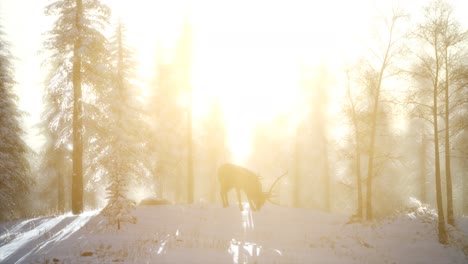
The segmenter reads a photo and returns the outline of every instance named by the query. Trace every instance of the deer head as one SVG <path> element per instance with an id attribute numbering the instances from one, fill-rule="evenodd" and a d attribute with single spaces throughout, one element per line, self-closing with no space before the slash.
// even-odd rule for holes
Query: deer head
<path id="1" fill-rule="evenodd" d="M 268 192 L 263 192 L 259 176 L 247 169 L 236 165 L 227 163 L 220 166 L 218 170 L 218 179 L 220 183 L 221 189 L 220 193 L 224 208 L 229 205 L 227 194 L 231 189 L 235 189 L 237 194 L 240 210 L 243 210 L 240 191 L 242 190 L 246 195 L 250 206 L 253 210 L 260 210 L 266 201 L 269 201 L 274 204 L 270 199 L 275 196 L 273 194 L 274 187 L 281 177 L 283 177 L 286 173 L 277 178 L 271 186 Z"/>

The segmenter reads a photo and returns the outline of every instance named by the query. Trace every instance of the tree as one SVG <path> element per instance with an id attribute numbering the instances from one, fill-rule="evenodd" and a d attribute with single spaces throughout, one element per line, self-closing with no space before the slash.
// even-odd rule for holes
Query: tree
<path id="1" fill-rule="evenodd" d="M 395 35 L 397 23 L 403 16 L 402 14 L 397 11 L 392 14 L 390 21 L 385 21 L 387 28 L 386 44 L 384 46 L 383 52 L 373 51 L 377 58 L 377 67 L 371 67 L 368 77 L 368 80 L 373 98 L 370 107 L 371 111 L 370 122 L 370 130 L 369 155 L 367 167 L 366 190 L 367 188 L 366 197 L 366 216 L 367 220 L 373 219 L 372 196 L 372 189 L 373 185 L 372 183 L 375 172 L 375 153 L 377 123 L 380 110 L 381 94 L 383 81 L 391 64 L 394 57 L 398 52 L 397 43 L 399 39 L 395 39 Z"/>
<path id="2" fill-rule="evenodd" d="M 135 207 L 135 203 L 126 197 L 126 193 L 128 190 L 128 183 L 126 178 L 121 176 L 121 174 L 116 174 L 118 175 L 113 175 L 111 182 L 107 189 L 108 204 L 101 212 L 102 215 L 106 216 L 108 221 L 108 225 L 112 226 L 116 225 L 118 230 L 120 231 L 121 223 L 124 222 L 136 223 L 136 218 L 130 213 Z M 122 168 L 123 163 L 118 163 L 115 169 L 117 170 Z"/>
<path id="3" fill-rule="evenodd" d="M 50 186 L 45 186 L 47 193 L 50 193 L 52 187 L 56 189 L 56 202 L 58 212 L 63 212 L 67 211 L 65 193 L 70 181 L 64 176 L 71 171 L 71 167 L 69 163 L 71 153 L 70 148 L 72 140 L 71 130 L 72 132 L 71 121 L 72 115 L 71 111 L 72 99 L 71 89 L 66 89 L 68 75 L 65 68 L 62 73 L 58 74 L 51 73 L 46 80 L 47 86 L 51 89 L 46 89 L 43 97 L 44 105 L 44 109 L 42 113 L 42 122 L 38 124 L 41 129 L 41 133 L 46 139 L 42 152 L 41 172 L 44 177 L 50 180 Z"/>
<path id="4" fill-rule="evenodd" d="M 319 193 L 321 195 L 320 200 L 324 202 L 319 206 L 326 211 L 331 211 L 331 182 L 329 168 L 328 119 L 327 113 L 328 103 L 328 90 L 330 87 L 330 82 L 329 69 L 324 63 L 314 66 L 301 65 L 301 92 L 304 102 L 298 103 L 299 107 L 304 107 L 300 111 L 304 112 L 304 118 L 298 116 L 296 135 L 296 140 L 294 150 L 296 159 L 295 170 L 295 183 L 298 188 L 294 191 L 295 195 L 299 193 L 299 180 L 304 186 L 307 179 L 300 175 L 316 175 L 313 179 L 312 185 L 308 191 L 311 194 Z M 306 162 L 309 164 L 314 164 L 313 168 L 301 164 L 302 156 L 306 157 L 314 162 Z M 296 196 L 293 201 L 295 204 L 299 202 L 300 197 Z M 297 147 L 300 140 L 301 148 Z M 312 189 L 317 187 L 317 191 Z"/>
<path id="5" fill-rule="evenodd" d="M 90 88 L 97 91 L 105 85 L 106 76 L 108 72 L 107 61 L 106 38 L 102 33 L 110 15 L 110 9 L 96 0 L 62 0 L 54 1 L 45 7 L 45 15 L 57 17 L 53 27 L 48 33 L 44 46 L 45 51 L 51 52 L 48 62 L 51 67 L 51 75 L 45 89 L 52 91 L 59 91 L 58 96 L 63 100 L 68 96 L 73 105 L 60 110 L 64 113 L 71 107 L 73 111 L 72 116 L 72 194 L 72 212 L 77 215 L 83 211 L 83 135 L 84 131 L 83 122 L 85 114 L 83 110 L 86 97 L 83 93 L 83 88 Z"/>
<path id="6" fill-rule="evenodd" d="M 453 206 L 452 175 L 451 170 L 451 151 L 450 136 L 451 127 L 450 122 L 453 109 L 451 109 L 451 92 L 459 89 L 455 89 L 455 85 L 460 78 L 456 67 L 461 65 L 457 61 L 462 61 L 466 58 L 460 57 L 459 53 L 460 49 L 459 44 L 468 38 L 468 31 L 462 32 L 459 25 L 453 18 L 453 8 L 446 2 L 439 1 L 435 3 L 440 19 L 440 30 L 442 45 L 442 56 L 445 72 L 445 79 L 443 83 L 444 97 L 444 110 L 445 132 L 445 161 L 447 208 L 447 222 L 451 225 L 455 225 Z"/>
<path id="7" fill-rule="evenodd" d="M 321 147 L 320 154 L 323 160 L 322 165 L 323 169 L 324 185 L 324 190 L 325 210 L 329 212 L 331 211 L 331 182 L 329 170 L 329 156 L 328 149 L 327 126 L 327 107 L 328 103 L 327 88 L 327 84 L 328 72 L 324 67 L 320 67 L 320 75 L 317 81 L 316 95 L 315 102 L 313 102 L 313 110 L 315 114 L 314 118 L 317 120 L 319 133 L 318 134 Z"/>
<path id="8" fill-rule="evenodd" d="M 192 102 L 191 70 L 192 65 L 192 29 L 189 20 L 186 18 L 183 25 L 182 34 L 178 42 L 175 61 L 177 78 L 176 84 L 186 97 L 186 115 L 187 131 L 186 138 L 187 158 L 186 162 L 187 166 L 187 203 L 194 203 L 194 176 L 193 163 L 194 159 L 193 154 L 193 125 Z"/>
<path id="9" fill-rule="evenodd" d="M 136 63 L 131 49 L 125 45 L 125 31 L 123 23 L 119 21 L 115 35 L 111 44 L 112 48 L 112 63 L 114 71 L 111 88 L 107 93 L 107 118 L 101 134 L 105 135 L 101 142 L 100 161 L 109 177 L 109 185 L 107 189 L 108 197 L 108 204 L 103 210 L 103 214 L 108 217 L 110 224 L 116 224 L 119 230 L 121 221 L 135 222 L 135 218 L 131 215 L 130 211 L 134 206 L 134 202 L 127 197 L 130 184 L 136 181 L 149 170 L 149 155 L 146 141 L 149 134 L 149 129 L 143 118 L 142 111 L 136 96 L 135 73 Z"/>
<path id="10" fill-rule="evenodd" d="M 180 176 L 184 175 L 182 170 L 185 159 L 183 154 L 186 128 L 184 121 L 185 114 L 183 105 L 180 104 L 181 92 L 175 81 L 176 75 L 175 66 L 172 64 L 163 64 L 161 61 L 157 66 L 157 78 L 149 106 L 148 112 L 152 113 L 152 129 L 153 134 L 152 138 L 155 164 L 153 169 L 154 185 L 154 190 L 159 197 L 168 195 L 166 189 L 172 189 L 174 194 L 173 201 L 182 201 L 181 185 L 185 180 Z"/>
<path id="11" fill-rule="evenodd" d="M 271 186 L 274 180 L 279 176 L 284 173 L 284 175 L 288 174 L 288 169 L 295 160 L 294 153 L 296 151 L 295 144 L 292 144 L 294 137 L 293 131 L 290 130 L 290 119 L 285 115 L 280 115 L 271 120 L 259 123 L 255 126 L 253 131 L 251 152 L 248 159 L 249 167 L 259 174 L 263 187 Z M 273 190 L 275 198 L 273 201 L 281 204 L 284 197 L 282 195 L 283 184 L 286 180 L 283 177 L 277 184 Z"/>
<path id="12" fill-rule="evenodd" d="M 427 203 L 427 199 L 426 180 L 426 173 L 427 175 L 426 169 L 427 149 L 427 138 L 425 134 L 422 134 L 421 138 L 419 159 L 420 173 L 419 177 L 420 179 L 420 201 L 423 203 Z"/>
<path id="13" fill-rule="evenodd" d="M 302 150 L 301 145 L 302 137 L 302 121 L 297 119 L 296 129 L 295 127 L 294 148 L 293 181 L 292 202 L 292 206 L 296 208 L 301 208 L 301 167 L 302 154 L 301 156 Z"/>
<path id="14" fill-rule="evenodd" d="M 461 204 L 460 208 L 461 210 L 461 214 L 466 215 L 468 214 L 468 162 L 465 161 L 468 159 L 468 102 L 468 65 L 465 64 L 465 66 L 461 68 L 459 73 L 460 79 L 456 86 L 456 92 L 452 94 L 452 107 L 451 136 L 453 137 L 452 144 L 453 151 L 451 152 L 455 165 L 454 163 L 456 169 L 453 171 L 458 171 L 458 178 L 460 179 L 459 183 L 461 188 L 461 199 L 457 199 Z M 465 63 L 467 62 L 468 53 L 463 55 Z M 455 108 L 453 107 L 457 104 L 459 107 Z"/>
<path id="15" fill-rule="evenodd" d="M 156 81 L 151 100 L 150 111 L 153 115 L 153 143 L 156 163 L 153 174 L 157 193 L 162 196 L 167 188 L 174 192 L 174 200 L 178 202 L 184 200 L 190 203 L 194 201 L 194 186 L 193 155 L 194 151 L 193 134 L 191 73 L 191 28 L 188 21 L 184 21 L 181 33 L 173 50 L 175 54 L 167 61 L 163 61 L 160 57 L 157 64 Z M 158 50 L 158 54 L 163 54 L 164 50 Z"/>
<path id="16" fill-rule="evenodd" d="M 436 193 L 438 216 L 438 220 L 439 242 L 443 244 L 447 243 L 447 236 L 445 228 L 445 220 L 442 199 L 441 174 L 440 169 L 439 134 L 438 116 L 439 112 L 438 99 L 440 91 L 442 69 L 443 65 L 443 42 L 441 34 L 443 19 L 441 15 L 441 2 L 431 2 L 423 11 L 424 21 L 417 26 L 415 34 L 416 37 L 424 47 L 417 55 L 418 61 L 414 68 L 413 74 L 417 79 L 426 81 L 431 88 L 432 96 L 432 104 L 426 105 L 430 110 L 432 117 L 433 130 L 434 154 Z M 424 106 L 424 103 L 419 104 Z"/>
<path id="17" fill-rule="evenodd" d="M 25 196 L 30 193 L 32 181 L 29 174 L 30 170 L 26 156 L 28 148 L 22 138 L 23 131 L 20 124 L 21 113 L 16 104 L 16 95 L 13 93 L 14 79 L 13 67 L 11 63 L 12 56 L 9 51 L 7 42 L 3 38 L 3 32 L 0 28 L 0 122 L 1 126 L 0 133 L 0 201 L 0 221 L 9 220 L 21 216 L 22 210 L 25 206 Z"/>
<path id="18" fill-rule="evenodd" d="M 204 162 L 199 162 L 204 168 L 204 179 L 197 179 L 199 180 L 203 180 L 208 199 L 208 201 L 214 203 L 218 194 L 217 189 L 218 182 L 217 175 L 217 171 L 220 165 L 228 160 L 228 152 L 226 138 L 226 130 L 223 109 L 218 99 L 215 99 L 210 105 L 207 115 L 201 119 L 199 131 L 200 138 L 197 145 L 198 152 L 197 154 Z"/>
<path id="19" fill-rule="evenodd" d="M 41 181 L 42 185 L 42 189 L 40 190 L 43 196 L 43 204 L 45 201 L 50 204 L 47 206 L 49 212 L 51 208 L 55 208 L 58 213 L 64 213 L 67 209 L 66 205 L 68 200 L 65 195 L 67 187 L 69 186 L 69 182 L 65 176 L 66 174 L 70 172 L 70 166 L 69 162 L 70 156 L 70 150 L 61 142 L 56 137 L 59 133 L 56 131 L 51 131 L 48 124 L 51 124 L 50 119 L 45 117 L 45 121 L 40 124 L 42 130 L 42 134 L 46 139 L 44 149 L 41 154 L 42 159 L 40 171 L 42 176 L 44 177 Z M 55 145 L 60 143 L 60 146 Z"/>
<path id="20" fill-rule="evenodd" d="M 361 158 L 362 148 L 361 150 L 362 133 L 360 124 L 362 118 L 357 105 L 355 101 L 355 95 L 353 95 L 351 87 L 351 82 L 350 71 L 348 68 L 346 71 L 346 95 L 349 102 L 346 109 L 347 117 L 351 119 L 352 129 L 354 136 L 354 147 L 355 163 L 354 167 L 356 175 L 357 197 L 357 210 L 356 214 L 359 219 L 363 219 L 364 214 L 363 205 L 362 177 L 361 170 Z"/>
<path id="21" fill-rule="evenodd" d="M 459 117 L 463 120 L 458 120 L 460 127 L 464 127 L 464 128 L 455 139 L 453 144 L 458 147 L 454 151 L 459 158 L 457 164 L 460 172 L 461 184 L 461 194 L 462 198 L 460 199 L 461 205 L 461 210 L 463 215 L 468 215 L 468 164 L 466 161 L 468 158 L 468 128 L 468 111 L 466 109 L 461 111 L 463 114 Z M 466 93 L 464 98 L 468 98 L 468 84 L 465 88 Z M 466 76 L 468 82 L 468 73 Z M 464 103 L 467 104 L 468 102 Z"/>

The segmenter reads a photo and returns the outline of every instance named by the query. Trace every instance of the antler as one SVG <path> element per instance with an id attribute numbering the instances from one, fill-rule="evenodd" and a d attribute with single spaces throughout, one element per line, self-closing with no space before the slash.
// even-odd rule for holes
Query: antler
<path id="1" fill-rule="evenodd" d="M 269 198 L 272 197 L 272 192 L 274 188 L 274 187 L 282 177 L 286 175 L 288 172 L 288 170 L 285 171 L 285 172 L 274 181 L 269 190 L 267 193 L 267 197 L 268 201 L 272 202 L 273 203 Z"/>

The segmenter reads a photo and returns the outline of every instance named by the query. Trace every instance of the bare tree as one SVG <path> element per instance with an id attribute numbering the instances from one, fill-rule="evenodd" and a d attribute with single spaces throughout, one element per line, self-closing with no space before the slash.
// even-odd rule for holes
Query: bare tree
<path id="1" fill-rule="evenodd" d="M 351 89 L 350 71 L 348 68 L 346 71 L 346 85 L 347 83 L 346 91 L 346 95 L 349 102 L 349 108 L 347 112 L 351 119 L 352 123 L 352 127 L 354 136 L 355 156 L 355 164 L 354 166 L 356 175 L 357 195 L 357 210 L 356 214 L 359 219 L 363 219 L 363 195 L 362 186 L 361 163 L 361 144 L 360 133 L 361 129 L 359 125 L 359 116 L 357 107 Z"/>
<path id="2" fill-rule="evenodd" d="M 417 54 L 418 62 L 414 67 L 413 74 L 418 80 L 428 80 L 431 87 L 432 97 L 432 104 L 428 106 L 432 115 L 434 151 L 436 194 L 438 217 L 439 243 L 447 244 L 447 236 L 445 228 L 445 219 L 442 201 L 442 194 L 440 164 L 439 137 L 439 133 L 438 116 L 439 112 L 438 103 L 438 97 L 440 92 L 442 69 L 443 71 L 443 63 L 444 41 L 441 34 L 443 29 L 443 6 L 441 1 L 436 1 L 431 3 L 423 9 L 424 21 L 417 26 L 415 33 L 416 38 L 421 42 L 424 48 Z M 425 104 L 418 102 L 422 106 Z"/>
<path id="3" fill-rule="evenodd" d="M 450 125 L 451 111 L 450 92 L 459 77 L 453 68 L 456 67 L 457 61 L 461 59 L 457 53 L 459 49 L 458 44 L 464 41 L 468 36 L 468 31 L 462 32 L 459 25 L 453 18 L 453 9 L 447 2 L 436 2 L 440 18 L 442 48 L 443 48 L 441 56 L 442 56 L 445 70 L 444 91 L 444 110 L 445 132 L 445 163 L 447 207 L 447 220 L 448 224 L 453 225 L 455 224 L 453 208 L 453 195 L 452 186 L 451 163 Z M 455 74 L 451 74 L 453 69 Z"/>
<path id="4" fill-rule="evenodd" d="M 395 37 L 397 22 L 405 16 L 399 11 L 394 11 L 390 20 L 385 20 L 385 24 L 387 28 L 386 44 L 384 46 L 383 52 L 373 51 L 372 52 L 378 60 L 378 64 L 376 68 L 372 68 L 368 80 L 373 97 L 371 105 L 370 133 L 369 154 L 367 169 L 366 190 L 367 188 L 366 197 L 366 216 L 367 220 L 373 219 L 372 196 L 372 182 L 375 172 L 375 153 L 377 124 L 379 113 L 379 106 L 382 99 L 381 97 L 382 85 L 384 79 L 395 55 L 399 53 L 399 49 L 397 46 L 399 39 Z"/>

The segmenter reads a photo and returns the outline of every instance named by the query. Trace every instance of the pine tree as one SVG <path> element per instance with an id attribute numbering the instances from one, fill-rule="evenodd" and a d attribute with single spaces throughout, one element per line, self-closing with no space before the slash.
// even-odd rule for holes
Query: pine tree
<path id="1" fill-rule="evenodd" d="M 69 200 L 64 196 L 69 182 L 66 177 L 66 174 L 71 172 L 71 165 L 68 161 L 70 157 L 70 152 L 69 147 L 72 141 L 71 130 L 72 132 L 71 122 L 72 114 L 71 110 L 72 100 L 71 89 L 64 89 L 67 85 L 67 74 L 62 74 L 56 75 L 52 74 L 47 80 L 48 85 L 54 84 L 58 86 L 47 86 L 53 89 L 46 89 L 43 96 L 44 104 L 44 109 L 42 115 L 42 121 L 39 125 L 42 134 L 46 140 L 42 151 L 41 174 L 50 182 L 44 186 L 44 192 L 51 193 L 56 193 L 56 205 L 58 213 L 67 211 L 66 205 Z M 47 181 L 44 178 L 42 182 Z M 54 188 L 57 191 L 53 192 Z"/>
<path id="2" fill-rule="evenodd" d="M 68 200 L 65 194 L 70 182 L 66 179 L 66 175 L 70 172 L 70 165 L 69 161 L 70 155 L 70 150 L 62 143 L 56 139 L 56 134 L 49 130 L 49 126 L 42 122 L 40 125 L 42 129 L 42 134 L 46 139 L 41 155 L 42 159 L 40 171 L 42 177 L 39 191 L 43 200 L 42 202 L 47 204 L 44 209 L 49 211 L 53 208 L 59 213 L 63 213 L 69 210 L 66 205 L 67 205 Z M 56 144 L 60 144 L 59 148 Z"/>
<path id="3" fill-rule="evenodd" d="M 321 167 L 323 168 L 324 192 L 324 199 L 325 203 L 324 210 L 330 213 L 331 209 L 331 178 L 329 170 L 329 161 L 327 131 L 327 115 L 326 111 L 328 102 L 328 97 L 327 92 L 328 84 L 327 82 L 328 74 L 327 70 L 323 65 L 320 69 L 320 76 L 317 81 L 316 96 L 316 102 L 314 102 L 312 107 L 315 114 L 313 118 L 317 120 L 317 125 L 318 135 L 320 143 L 320 157 L 323 159 L 321 163 Z"/>
<path id="4" fill-rule="evenodd" d="M 176 62 L 177 80 L 177 84 L 186 96 L 187 100 L 186 111 L 186 121 L 187 125 L 186 140 L 187 158 L 186 156 L 187 172 L 187 203 L 194 203 L 195 182 L 193 166 L 194 167 L 193 135 L 192 92 L 191 80 L 192 54 L 192 29 L 190 23 L 187 18 L 184 22 L 182 33 L 177 46 L 175 64 Z"/>
<path id="5" fill-rule="evenodd" d="M 107 109 L 110 114 L 107 119 L 108 121 L 105 126 L 106 138 L 103 145 L 102 153 L 103 164 L 108 175 L 110 183 L 107 189 L 108 197 L 108 203 L 102 213 L 109 218 L 109 224 L 116 224 L 120 230 L 120 222 L 126 221 L 134 223 L 136 219 L 132 216 L 130 211 L 134 206 L 134 202 L 128 198 L 127 193 L 130 185 L 141 177 L 141 175 L 145 175 L 149 167 L 149 155 L 146 141 L 149 137 L 149 129 L 143 119 L 141 110 L 136 99 L 135 72 L 136 63 L 133 58 L 133 52 L 125 44 L 125 32 L 123 23 L 119 21 L 115 36 L 112 42 L 112 59 L 114 72 L 112 89 L 108 93 Z"/>
<path id="6" fill-rule="evenodd" d="M 72 210 L 75 215 L 83 212 L 83 157 L 84 124 L 86 117 L 84 109 L 93 112 L 92 97 L 88 88 L 97 93 L 105 86 L 108 73 L 108 54 L 106 48 L 106 39 L 102 32 L 110 17 L 110 9 L 96 0 L 61 0 L 50 3 L 45 9 L 45 15 L 56 17 L 53 28 L 48 32 L 48 36 L 44 44 L 44 50 L 50 55 L 46 65 L 50 65 L 50 76 L 46 85 L 47 93 L 57 97 L 51 100 L 58 100 L 62 106 L 52 119 L 67 121 L 66 126 L 72 127 L 72 133 L 69 129 L 61 130 L 55 139 L 62 142 L 67 141 L 67 136 L 71 135 L 73 148 L 72 157 Z"/>
<path id="7" fill-rule="evenodd" d="M 205 183 L 204 186 L 207 193 L 208 201 L 214 203 L 218 194 L 216 190 L 218 185 L 217 172 L 219 166 L 228 160 L 228 153 L 226 138 L 226 130 L 223 110 L 219 100 L 215 99 L 210 105 L 208 113 L 201 121 L 199 134 L 200 138 L 197 145 L 198 150 L 197 154 L 204 162 L 199 166 L 205 168 L 204 173 L 204 178 L 198 180 L 202 180 Z"/>
<path id="8" fill-rule="evenodd" d="M 120 230 L 121 224 L 123 222 L 136 223 L 136 218 L 131 213 L 135 207 L 135 203 L 131 200 L 126 197 L 127 188 L 128 184 L 127 179 L 120 174 L 116 174 L 111 177 L 111 182 L 106 191 L 107 191 L 108 205 L 101 211 L 102 215 L 106 216 L 108 221 L 108 225 L 115 226 Z M 121 167 L 116 167 L 115 170 L 119 169 Z"/>
<path id="9" fill-rule="evenodd" d="M 186 160 L 184 155 L 185 153 L 184 149 L 187 129 L 186 114 L 184 107 L 179 101 L 183 96 L 183 89 L 178 84 L 176 79 L 178 75 L 177 67 L 173 62 L 169 63 L 158 62 L 156 75 L 157 77 L 148 111 L 152 113 L 152 121 L 153 137 L 152 142 L 154 154 L 155 165 L 153 169 L 154 187 L 156 194 L 160 198 L 169 194 L 166 190 L 172 190 L 174 194 L 173 200 L 180 203 L 183 199 L 182 185 L 187 181 L 181 176 L 185 175 L 184 166 Z"/>
<path id="10" fill-rule="evenodd" d="M 25 196 L 30 193 L 30 189 L 32 182 L 29 173 L 29 165 L 26 156 L 28 150 L 27 146 L 21 137 L 23 133 L 20 123 L 21 114 L 16 104 L 16 96 L 13 92 L 14 81 L 13 76 L 13 67 L 11 63 L 12 58 L 8 45 L 3 38 L 3 32 L 0 28 L 0 125 L 1 123 L 0 133 L 0 221 L 11 219 L 21 216 L 22 210 L 25 206 Z"/>

